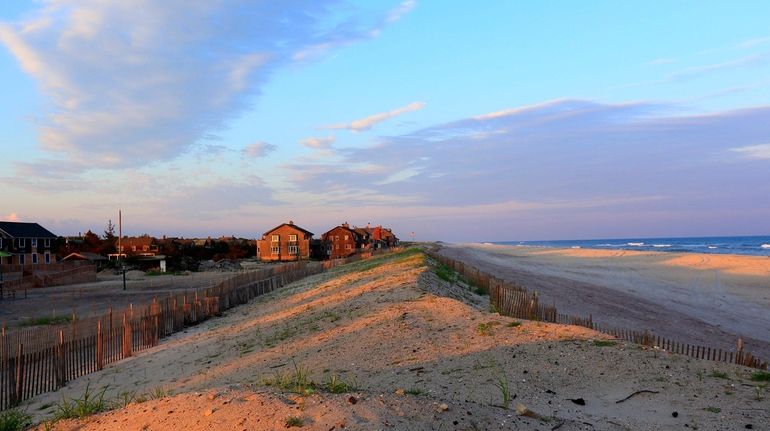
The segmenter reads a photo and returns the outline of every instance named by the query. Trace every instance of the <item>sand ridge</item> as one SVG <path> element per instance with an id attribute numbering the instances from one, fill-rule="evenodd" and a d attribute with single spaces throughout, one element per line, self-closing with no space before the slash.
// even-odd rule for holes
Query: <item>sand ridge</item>
<path id="1" fill-rule="evenodd" d="M 750 375 L 746 370 L 723 364 L 702 363 L 622 343 L 602 348 L 590 340 L 609 338 L 585 328 L 521 321 L 489 313 L 487 299 L 442 281 L 431 272 L 422 255 L 409 253 L 388 258 L 380 267 L 364 261 L 300 281 L 181 334 L 144 353 L 73 382 L 58 393 L 43 395 L 28 402 L 28 409 L 41 415 L 63 395 L 79 396 L 87 384 L 96 389 L 108 385 L 108 395 L 128 390 L 146 391 L 159 386 L 178 395 L 142 403 L 77 422 L 60 422 L 55 429 L 72 430 L 124 429 L 128 430 L 203 429 L 283 429 L 289 416 L 301 418 L 304 429 L 528 429 L 638 429 L 662 429 L 672 425 L 697 424 L 702 430 L 757 422 L 766 416 L 757 408 L 766 405 L 751 399 L 753 388 L 743 385 Z M 304 367 L 315 382 L 323 382 L 333 374 L 358 386 L 347 394 L 329 394 L 320 389 L 306 397 L 263 384 L 281 374 L 293 372 L 295 366 Z M 730 395 L 722 395 L 724 381 L 709 378 L 697 379 L 711 370 L 726 370 L 735 387 Z M 544 421 L 517 415 L 513 409 L 518 402 L 545 416 Z M 619 405 L 616 401 L 639 389 L 652 388 L 659 393 L 641 395 Z M 508 383 L 512 399 L 508 409 L 504 408 L 499 381 Z M 726 413 L 717 416 L 702 409 L 714 404 Z M 702 394 L 716 395 L 715 399 L 701 399 Z M 571 401 L 583 398 L 584 405 Z"/>

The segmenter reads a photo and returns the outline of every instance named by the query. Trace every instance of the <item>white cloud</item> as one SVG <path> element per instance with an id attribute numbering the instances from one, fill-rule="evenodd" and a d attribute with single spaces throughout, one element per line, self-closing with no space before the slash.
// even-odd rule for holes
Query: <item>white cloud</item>
<path id="1" fill-rule="evenodd" d="M 86 169 L 96 166 L 107 168 L 137 167 L 175 158 L 189 150 L 210 132 L 225 127 L 227 122 L 248 107 L 273 70 L 294 61 L 295 53 L 325 45 L 324 51 L 368 37 L 371 28 L 384 26 L 387 10 L 371 8 L 367 11 L 331 0 L 299 0 L 291 3 L 232 0 L 206 2 L 138 0 L 129 2 L 118 0 L 49 0 L 22 21 L 0 25 L 0 42 L 16 57 L 22 68 L 38 82 L 43 93 L 51 102 L 51 109 L 44 115 L 39 128 L 39 143 L 52 159 L 77 164 Z"/>
<path id="2" fill-rule="evenodd" d="M 14 222 L 19 221 L 19 217 L 17 213 L 14 212 L 4 216 L 0 220 L 5 221 L 9 221 Z"/>
<path id="3" fill-rule="evenodd" d="M 301 140 L 300 144 L 309 148 L 320 150 L 330 149 L 332 145 L 336 140 L 335 136 L 331 135 L 326 137 L 309 137 Z"/>
<path id="4" fill-rule="evenodd" d="M 257 142 L 248 145 L 242 150 L 242 154 L 247 157 L 252 158 L 258 158 L 266 156 L 269 153 L 277 149 L 277 146 L 263 142 Z"/>
<path id="5" fill-rule="evenodd" d="M 397 21 L 410 12 L 415 8 L 416 4 L 416 0 L 406 0 L 402 1 L 400 5 L 392 9 L 388 14 L 386 18 L 386 22 L 393 22 Z"/>
<path id="6" fill-rule="evenodd" d="M 355 120 L 349 123 L 343 123 L 325 126 L 321 127 L 328 129 L 348 129 L 357 132 L 370 129 L 372 127 L 376 124 L 409 112 L 417 111 L 425 107 L 425 103 L 421 102 L 414 102 L 405 106 L 390 111 L 374 114 L 359 120 Z"/>
<path id="7" fill-rule="evenodd" d="M 752 159 L 763 159 L 770 160 L 770 144 L 761 144 L 759 145 L 754 145 L 732 148 L 730 149 L 733 151 L 742 154 L 744 157 Z"/>

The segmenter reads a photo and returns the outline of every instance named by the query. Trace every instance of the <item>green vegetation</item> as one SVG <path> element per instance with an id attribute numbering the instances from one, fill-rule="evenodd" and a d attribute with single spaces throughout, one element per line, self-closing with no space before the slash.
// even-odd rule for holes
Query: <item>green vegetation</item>
<path id="1" fill-rule="evenodd" d="M 32 420 L 31 416 L 24 411 L 15 408 L 0 412 L 0 431 L 21 431 L 31 425 Z"/>
<path id="2" fill-rule="evenodd" d="M 173 394 L 172 390 L 165 388 L 161 386 L 157 386 L 147 393 L 146 397 L 152 400 L 157 399 L 161 399 L 167 397 L 174 395 Z"/>
<path id="3" fill-rule="evenodd" d="M 359 261 L 344 265 L 334 269 L 340 274 L 352 272 L 364 272 L 387 263 L 403 261 L 417 255 L 424 255 L 421 249 L 416 247 L 412 247 L 395 253 L 384 254 L 380 256 L 376 256 L 366 260 Z"/>
<path id="4" fill-rule="evenodd" d="M 289 417 L 285 419 L 285 425 L 287 428 L 294 427 L 302 427 L 304 423 L 302 419 L 303 418 L 292 416 Z"/>
<path id="5" fill-rule="evenodd" d="M 89 416 L 107 410 L 108 404 L 104 397 L 105 392 L 107 388 L 105 386 L 99 393 L 92 393 L 88 384 L 82 397 L 74 399 L 62 398 L 61 402 L 57 404 L 54 416 L 54 420 L 81 418 Z"/>
<path id="6" fill-rule="evenodd" d="M 324 384 L 322 389 L 327 392 L 335 394 L 347 393 L 355 390 L 356 386 L 355 382 L 347 382 L 341 379 L 334 373 L 332 373 Z"/>
<path id="7" fill-rule="evenodd" d="M 114 398 L 110 401 L 109 405 L 110 409 L 118 409 L 126 407 L 136 400 L 136 393 L 133 391 L 122 391 Z"/>
<path id="8" fill-rule="evenodd" d="M 721 412 L 721 408 L 710 406 L 705 408 L 704 409 L 704 410 L 712 413 L 719 413 Z"/>
<path id="9" fill-rule="evenodd" d="M 511 400 L 509 384 L 507 377 L 504 373 L 505 372 L 501 372 L 494 385 L 500 390 L 502 397 L 502 407 L 507 410 L 509 409 L 510 401 Z"/>
<path id="10" fill-rule="evenodd" d="M 710 375 L 709 373 L 709 377 L 724 379 L 728 379 L 728 374 L 724 372 L 720 372 L 715 370 L 714 369 Z"/>
<path id="11" fill-rule="evenodd" d="M 522 323 L 518 321 L 512 321 L 505 325 L 508 327 L 518 327 L 522 325 Z"/>
<path id="12" fill-rule="evenodd" d="M 770 381 L 770 372 L 760 371 L 753 374 L 752 373 L 751 379 L 752 381 L 761 382 L 766 382 Z"/>
<path id="13" fill-rule="evenodd" d="M 617 345 L 617 341 L 607 340 L 594 340 L 594 345 L 600 347 L 608 347 Z"/>
<path id="14" fill-rule="evenodd" d="M 484 296 L 488 295 L 488 293 L 485 288 L 479 287 L 478 286 L 474 289 L 474 293 L 478 294 L 476 295 Z"/>
<path id="15" fill-rule="evenodd" d="M 434 271 L 438 277 L 450 283 L 455 281 L 456 273 L 450 268 L 446 265 L 440 262 L 436 262 L 434 267 Z"/>
<path id="16" fill-rule="evenodd" d="M 423 391 L 417 388 L 412 388 L 405 390 L 405 394 L 413 395 L 414 396 L 418 396 L 422 394 L 423 392 Z"/>
<path id="17" fill-rule="evenodd" d="M 489 336 L 493 335 L 492 328 L 495 325 L 500 323 L 495 321 L 491 321 L 487 323 L 480 323 L 478 324 L 476 329 L 478 334 L 484 336 Z"/>
<path id="18" fill-rule="evenodd" d="M 24 327 L 33 326 L 57 325 L 69 323 L 72 320 L 71 316 L 43 316 L 45 317 L 31 318 L 21 322 L 20 325 Z"/>
<path id="19" fill-rule="evenodd" d="M 269 386 L 273 386 L 296 393 L 308 395 L 314 393 L 315 383 L 309 378 L 310 374 L 307 368 L 301 365 L 297 365 L 296 362 L 292 361 L 294 365 L 294 371 L 281 373 L 276 372 L 275 376 L 271 379 L 265 379 L 263 383 Z"/>

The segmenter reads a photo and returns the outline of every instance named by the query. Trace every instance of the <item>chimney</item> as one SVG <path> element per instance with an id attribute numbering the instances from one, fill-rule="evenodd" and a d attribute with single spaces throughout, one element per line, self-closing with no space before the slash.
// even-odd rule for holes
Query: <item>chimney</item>
<path id="1" fill-rule="evenodd" d="M 368 222 L 366 228 L 367 226 L 367 229 L 371 228 L 371 224 L 372 223 Z"/>
<path id="2" fill-rule="evenodd" d="M 293 221 L 291 220 L 289 220 L 288 224 L 290 225 L 294 225 Z"/>
<path id="3" fill-rule="evenodd" d="M 343 222 L 341 226 L 345 228 L 349 228 L 349 226 L 348 222 Z"/>

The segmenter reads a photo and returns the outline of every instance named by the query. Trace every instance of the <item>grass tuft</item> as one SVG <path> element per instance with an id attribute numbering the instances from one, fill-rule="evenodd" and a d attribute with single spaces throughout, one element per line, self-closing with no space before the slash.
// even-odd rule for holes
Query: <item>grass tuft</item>
<path id="1" fill-rule="evenodd" d="M 20 326 L 24 327 L 35 326 L 42 326 L 59 325 L 68 323 L 72 320 L 71 316 L 43 316 L 45 317 L 32 318 L 25 320 L 20 323 Z"/>
<path id="2" fill-rule="evenodd" d="M 724 372 L 720 372 L 715 370 L 714 369 L 710 375 L 709 373 L 709 377 L 724 379 L 728 379 L 728 374 Z"/>
<path id="3" fill-rule="evenodd" d="M 720 413 L 722 408 L 710 406 L 705 408 L 704 409 L 704 410 L 712 413 Z"/>
<path id="4" fill-rule="evenodd" d="M 594 345 L 600 347 L 608 347 L 617 345 L 617 341 L 607 340 L 594 340 Z"/>
<path id="5" fill-rule="evenodd" d="M 295 427 L 301 427 L 305 424 L 304 423 L 301 417 L 290 416 L 286 418 L 285 422 L 285 426 L 286 428 Z"/>
<path id="6" fill-rule="evenodd" d="M 324 384 L 323 389 L 327 392 L 335 394 L 338 394 L 350 392 L 356 390 L 356 386 L 355 382 L 348 382 L 341 379 L 336 374 L 332 373 Z"/>
<path id="7" fill-rule="evenodd" d="M 65 419 L 82 418 L 107 410 L 108 404 L 104 397 L 105 392 L 107 388 L 105 386 L 100 392 L 94 393 L 90 391 L 90 382 L 86 388 L 84 393 L 81 398 L 71 399 L 63 397 L 61 402 L 56 405 L 56 410 L 53 416 L 55 420 Z"/>
<path id="8" fill-rule="evenodd" d="M 31 425 L 32 421 L 32 417 L 24 411 L 16 408 L 0 412 L 0 431 L 21 431 Z"/>
<path id="9" fill-rule="evenodd" d="M 753 374 L 752 373 L 751 379 L 752 381 L 761 382 L 766 382 L 770 381 L 770 372 L 760 371 Z"/>

